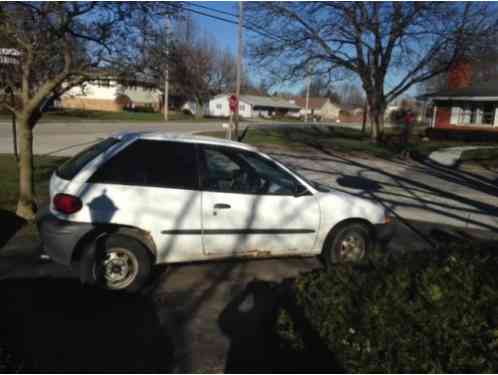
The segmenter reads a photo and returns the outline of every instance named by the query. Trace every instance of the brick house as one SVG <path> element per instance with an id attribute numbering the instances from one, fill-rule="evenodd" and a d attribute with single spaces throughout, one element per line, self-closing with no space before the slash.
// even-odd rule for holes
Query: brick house
<path id="1" fill-rule="evenodd" d="M 116 80 L 109 79 L 88 82 L 83 85 L 74 87 L 61 97 L 60 101 L 57 103 L 57 107 L 86 110 L 91 110 L 110 111 L 115 112 L 127 109 L 137 109 L 144 108 L 156 111 L 160 110 L 161 100 L 161 93 L 149 85 L 142 83 L 138 83 L 123 85 Z"/>
<path id="2" fill-rule="evenodd" d="M 430 126 L 437 128 L 462 129 L 484 130 L 498 131 L 498 80 L 477 84 L 472 84 L 472 67 L 470 63 L 464 61 L 460 61 L 453 66 L 448 73 L 448 88 L 426 96 L 432 100 L 433 104 L 433 112 Z"/>

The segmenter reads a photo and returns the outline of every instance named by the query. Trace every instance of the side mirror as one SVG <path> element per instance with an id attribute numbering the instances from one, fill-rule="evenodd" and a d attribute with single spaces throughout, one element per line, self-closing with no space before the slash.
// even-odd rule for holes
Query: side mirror
<path id="1" fill-rule="evenodd" d="M 311 194 L 310 193 L 307 188 L 299 183 L 296 183 L 294 186 L 294 197 L 299 197 L 307 195 Z"/>

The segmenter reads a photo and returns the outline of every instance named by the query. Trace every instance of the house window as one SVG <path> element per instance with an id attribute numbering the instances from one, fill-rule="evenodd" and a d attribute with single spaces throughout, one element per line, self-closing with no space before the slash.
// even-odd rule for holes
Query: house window
<path id="1" fill-rule="evenodd" d="M 222 108 L 222 104 L 216 104 L 216 109 L 221 110 Z"/>
<path id="2" fill-rule="evenodd" d="M 495 107 L 493 103 L 465 103 L 461 108 L 455 107 L 452 108 L 452 118 L 457 112 L 457 119 L 456 123 L 460 125 L 493 125 L 494 121 L 495 113 Z"/>
<path id="3" fill-rule="evenodd" d="M 245 109 L 245 105 L 243 104 L 239 104 L 239 111 L 244 111 Z"/>
<path id="4" fill-rule="evenodd" d="M 101 79 L 103 80 L 98 80 L 97 83 L 98 87 L 111 87 L 111 81 L 107 79 Z"/>
<path id="5" fill-rule="evenodd" d="M 482 123 L 487 125 L 491 125 L 494 124 L 495 114 L 495 106 L 490 103 L 484 105 L 482 117 Z"/>

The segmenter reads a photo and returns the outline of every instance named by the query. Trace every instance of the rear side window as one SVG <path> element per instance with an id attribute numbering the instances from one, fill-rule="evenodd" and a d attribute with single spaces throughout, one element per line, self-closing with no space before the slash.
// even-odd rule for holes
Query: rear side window
<path id="1" fill-rule="evenodd" d="M 56 170 L 56 174 L 60 177 L 64 179 L 69 180 L 73 179 L 81 170 L 84 166 L 96 157 L 104 152 L 108 149 L 115 144 L 119 142 L 119 140 L 115 138 L 109 138 L 85 149 L 76 155 L 72 158 L 65 162 Z"/>
<path id="2" fill-rule="evenodd" d="M 145 140 L 138 140 L 131 144 L 100 167 L 88 182 L 141 186 L 161 187 L 194 190 L 198 189 L 198 180 L 196 156 L 196 149 L 194 145 L 189 143 Z"/>

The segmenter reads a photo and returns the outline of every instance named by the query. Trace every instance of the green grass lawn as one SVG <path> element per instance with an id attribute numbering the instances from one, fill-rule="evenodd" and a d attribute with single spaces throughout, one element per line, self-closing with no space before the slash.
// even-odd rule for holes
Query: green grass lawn
<path id="1" fill-rule="evenodd" d="M 498 146 L 491 148 L 484 148 L 464 151 L 461 156 L 461 162 L 469 164 L 477 164 L 483 167 L 493 169 L 498 169 Z"/>
<path id="2" fill-rule="evenodd" d="M 48 112 L 44 114 L 40 121 L 43 122 L 70 122 L 93 121 L 115 121 L 138 122 L 160 122 L 164 121 L 162 113 L 156 112 L 143 112 L 123 111 L 119 112 L 99 111 L 87 110 L 67 109 Z M 220 121 L 217 119 L 198 118 L 179 112 L 175 112 L 171 111 L 169 114 L 169 121 L 184 121 L 195 122 Z M 8 113 L 0 113 L 0 120 L 8 121 L 12 118 Z"/>
<path id="3" fill-rule="evenodd" d="M 15 215 L 16 206 L 18 197 L 18 176 L 17 165 L 14 156 L 9 154 L 0 154 L 0 176 L 2 176 L 0 184 L 0 227 L 2 228 L 0 232 L 0 250 L 16 233 L 25 239 L 32 240 L 37 239 L 37 231 L 34 223 L 27 223 L 23 220 Z M 54 169 L 63 162 L 66 158 L 43 156 L 36 156 L 34 160 L 35 168 L 35 174 L 34 174 L 37 202 L 40 207 L 48 203 L 48 186 L 50 177 Z"/>
<path id="4" fill-rule="evenodd" d="M 328 149 L 332 151 L 357 154 L 369 155 L 384 158 L 388 158 L 392 157 L 400 152 L 399 146 L 395 144 L 388 145 L 372 143 L 367 135 L 358 130 L 343 127 L 303 125 L 303 127 L 292 127 L 270 128 L 266 129 L 262 128 L 250 128 L 242 142 L 258 146 L 265 145 L 275 145 L 297 150 L 309 147 L 318 147 Z M 224 132 L 206 132 L 202 134 L 217 137 L 224 137 Z"/>
<path id="5" fill-rule="evenodd" d="M 0 174 L 2 178 L 0 185 L 0 209 L 15 211 L 18 195 L 18 175 L 17 164 L 13 155 L 7 154 L 0 154 Z M 66 159 L 61 157 L 41 156 L 35 156 L 34 160 L 35 170 L 34 178 L 35 180 L 35 190 L 40 204 L 46 203 L 48 199 L 48 185 L 49 179 L 54 169 Z"/>
<path id="6" fill-rule="evenodd" d="M 324 126 L 305 125 L 301 127 L 295 126 L 291 127 L 284 126 L 276 128 L 250 128 L 242 142 L 258 146 L 273 145 L 297 150 L 309 147 L 316 147 L 328 149 L 332 151 L 361 156 L 371 156 L 388 159 L 399 155 L 403 149 L 395 130 L 386 128 L 386 143 L 372 143 L 367 135 L 356 129 L 336 126 Z M 412 137 L 407 149 L 414 155 L 424 158 L 428 156 L 431 152 L 442 148 L 460 146 L 465 144 L 457 141 L 421 141 L 419 137 Z M 217 137 L 225 137 L 225 133 L 220 131 L 202 133 L 206 135 Z M 477 143 L 467 143 L 465 145 L 480 145 Z M 496 151 L 494 159 L 498 159 L 498 151 Z M 490 151 L 483 151 L 491 155 Z"/>

